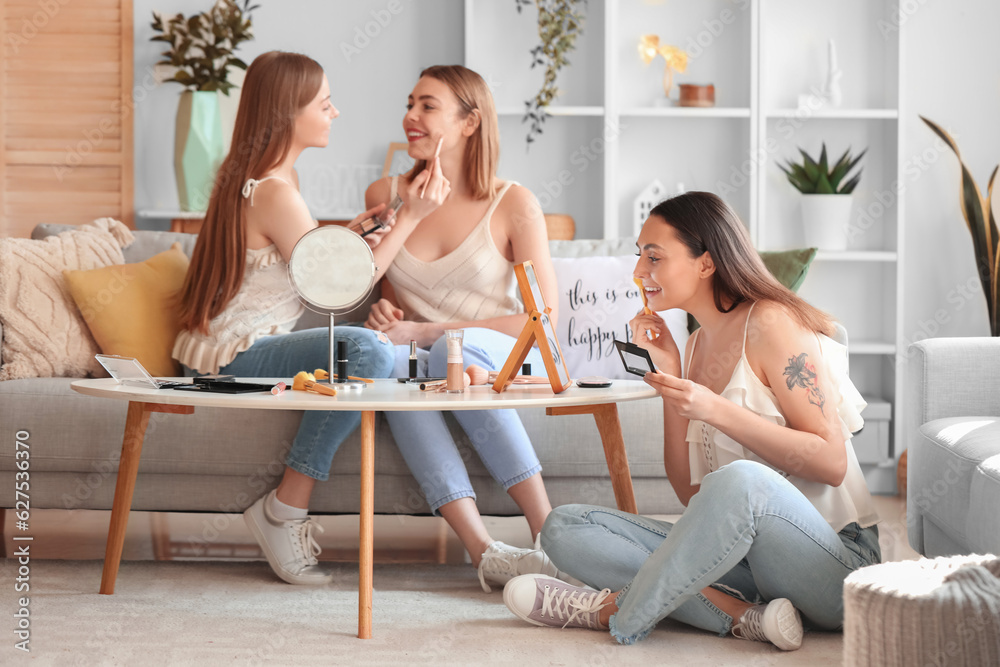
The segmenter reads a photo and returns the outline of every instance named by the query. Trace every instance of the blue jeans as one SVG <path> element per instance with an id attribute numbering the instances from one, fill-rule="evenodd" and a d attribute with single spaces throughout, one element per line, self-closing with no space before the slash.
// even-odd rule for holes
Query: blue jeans
<path id="1" fill-rule="evenodd" d="M 434 514 L 443 505 L 463 497 L 476 498 L 465 465 L 441 412 L 385 412 L 386 417 L 398 447 Z M 452 413 L 472 442 L 473 447 L 491 475 L 505 490 L 541 471 L 540 463 L 516 411 L 506 410 L 457 411 Z M 474 364 L 488 370 L 500 370 L 515 344 L 514 337 L 486 328 L 466 328 L 463 342 L 463 366 Z M 418 374 L 433 377 L 444 377 L 446 373 L 446 344 L 443 336 L 433 344 L 428 354 L 422 350 L 421 357 L 426 363 L 418 364 Z M 396 364 L 393 374 L 400 377 L 408 376 L 408 346 L 396 346 Z M 535 347 L 527 357 L 534 375 L 544 374 L 544 366 L 539 351 Z"/>
<path id="2" fill-rule="evenodd" d="M 725 636 L 734 620 L 699 593 L 708 585 L 754 603 L 787 597 L 813 627 L 834 631 L 843 625 L 842 581 L 854 570 L 881 561 L 877 527 L 861 528 L 854 522 L 837 533 L 802 494 L 780 474 L 754 461 L 735 461 L 707 475 L 680 519 L 672 524 L 601 507 L 578 505 L 558 507 L 549 515 L 541 534 L 541 545 L 557 567 L 595 588 L 621 591 L 616 600 L 620 610 L 611 618 L 610 631 L 620 643 L 628 644 L 644 638 L 660 620 L 666 617 Z"/>
<path id="3" fill-rule="evenodd" d="M 248 377 L 291 377 L 303 370 L 310 372 L 318 368 L 326 369 L 329 364 L 329 329 L 317 328 L 261 338 L 227 365 L 220 369 L 220 373 Z M 320 481 L 328 480 L 333 457 L 342 442 L 360 423 L 360 412 L 322 411 L 305 411 L 296 436 L 286 460 L 287 467 Z M 377 378 L 387 377 L 392 369 L 393 347 L 386 337 L 383 341 L 374 331 L 355 327 L 342 326 L 335 329 L 335 341 L 346 340 L 349 358 L 348 373 L 356 377 Z"/>

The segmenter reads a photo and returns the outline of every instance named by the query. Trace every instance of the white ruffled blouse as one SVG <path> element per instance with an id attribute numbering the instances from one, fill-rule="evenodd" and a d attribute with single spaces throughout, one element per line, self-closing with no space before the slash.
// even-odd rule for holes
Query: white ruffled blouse
<path id="1" fill-rule="evenodd" d="M 202 373 L 217 373 L 240 353 L 248 349 L 261 337 L 289 333 L 305 309 L 289 283 L 287 264 L 274 244 L 264 248 L 247 250 L 245 275 L 240 289 L 223 311 L 210 322 L 208 335 L 182 329 L 175 340 L 172 356 L 186 366 Z"/>
<path id="2" fill-rule="evenodd" d="M 851 442 L 852 433 L 863 427 L 862 411 L 867 404 L 848 377 L 847 348 L 826 336 L 819 335 L 822 357 L 836 394 L 829 403 L 836 405 L 845 442 L 848 465 L 844 481 L 837 487 L 802 479 L 775 468 L 739 443 L 710 425 L 698 420 L 690 420 L 686 437 L 688 443 L 692 484 L 699 484 L 707 474 L 727 464 L 740 459 L 753 460 L 776 470 L 785 477 L 813 504 L 834 530 L 839 531 L 848 524 L 856 522 L 863 528 L 877 523 L 879 519 Z M 746 332 L 742 354 L 725 389 L 721 393 L 722 397 L 780 426 L 787 423 L 774 394 L 755 374 L 746 357 Z M 692 355 L 700 330 L 692 344 Z"/>

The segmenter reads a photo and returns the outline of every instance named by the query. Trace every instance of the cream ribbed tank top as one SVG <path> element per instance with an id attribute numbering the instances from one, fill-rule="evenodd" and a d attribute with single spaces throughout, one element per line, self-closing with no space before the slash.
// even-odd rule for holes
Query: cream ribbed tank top
<path id="1" fill-rule="evenodd" d="M 832 387 L 836 395 L 830 398 L 837 409 L 844 437 L 848 464 L 844 481 L 837 487 L 810 481 L 777 470 L 805 496 L 837 532 L 854 521 L 864 528 L 877 523 L 879 518 L 851 442 L 852 433 L 860 429 L 863 423 L 860 413 L 867 404 L 849 378 L 847 371 L 847 348 L 826 336 L 819 335 L 823 364 L 830 375 Z M 771 465 L 714 427 L 700 420 L 690 420 L 686 437 L 689 447 L 691 484 L 699 484 L 707 474 L 733 461 L 743 459 L 752 460 L 774 469 Z M 742 354 L 727 385 L 720 394 L 724 398 L 753 412 L 765 419 L 782 426 L 787 423 L 774 394 L 756 375 L 746 358 L 746 331 L 745 327 Z M 693 334 L 690 352 L 683 377 L 689 377 L 691 360 L 701 330 Z M 747 324 L 753 308 L 752 304 L 747 315 Z"/>
<path id="2" fill-rule="evenodd" d="M 490 222 L 494 212 L 504 195 L 515 182 L 508 181 L 493 200 L 483 218 L 455 250 L 436 260 L 429 262 L 416 259 L 403 246 L 386 272 L 386 276 L 394 289 L 399 307 L 403 310 L 405 319 L 413 321 L 442 322 L 485 319 L 524 312 L 519 300 L 513 264 L 504 257 L 495 245 L 490 228 Z M 398 177 L 391 179 L 390 200 L 396 194 Z"/>

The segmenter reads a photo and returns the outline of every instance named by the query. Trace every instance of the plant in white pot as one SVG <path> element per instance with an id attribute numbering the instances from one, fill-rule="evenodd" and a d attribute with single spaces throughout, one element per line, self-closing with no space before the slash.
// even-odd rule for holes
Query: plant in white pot
<path id="1" fill-rule="evenodd" d="M 834 164 L 828 161 L 826 148 L 824 142 L 818 161 L 814 159 L 803 150 L 799 149 L 803 159 L 801 163 L 786 161 L 787 166 L 778 165 L 785 173 L 790 183 L 802 193 L 802 213 L 806 245 L 828 250 L 846 250 L 848 242 L 848 228 L 853 200 L 852 194 L 860 180 L 861 171 L 860 167 L 853 176 L 849 177 L 868 149 L 853 157 L 849 148 Z"/>
<path id="2" fill-rule="evenodd" d="M 173 73 L 167 80 L 184 85 L 177 111 L 174 159 L 180 205 L 185 211 L 202 211 L 206 210 L 218 166 L 226 155 L 218 93 L 227 94 L 235 85 L 228 80 L 231 66 L 246 70 L 247 64 L 234 55 L 239 43 L 253 39 L 250 12 L 259 7 L 246 0 L 241 4 L 235 0 L 217 0 L 210 10 L 185 18 L 181 13 L 168 18 L 154 11 L 152 27 L 156 33 L 150 40 L 168 43 L 170 48 L 160 54 L 165 57 L 157 65 L 171 68 Z"/>

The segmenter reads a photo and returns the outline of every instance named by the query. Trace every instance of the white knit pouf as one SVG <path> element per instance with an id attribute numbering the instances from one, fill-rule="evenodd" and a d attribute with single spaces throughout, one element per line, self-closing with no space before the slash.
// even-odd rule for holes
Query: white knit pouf
<path id="1" fill-rule="evenodd" d="M 850 667 L 860 666 L 887 667 L 959 666 L 968 667 L 1000 666 L 1000 558 L 992 555 L 973 555 L 886 563 L 858 569 L 846 578 L 844 585 L 844 664 Z"/>

